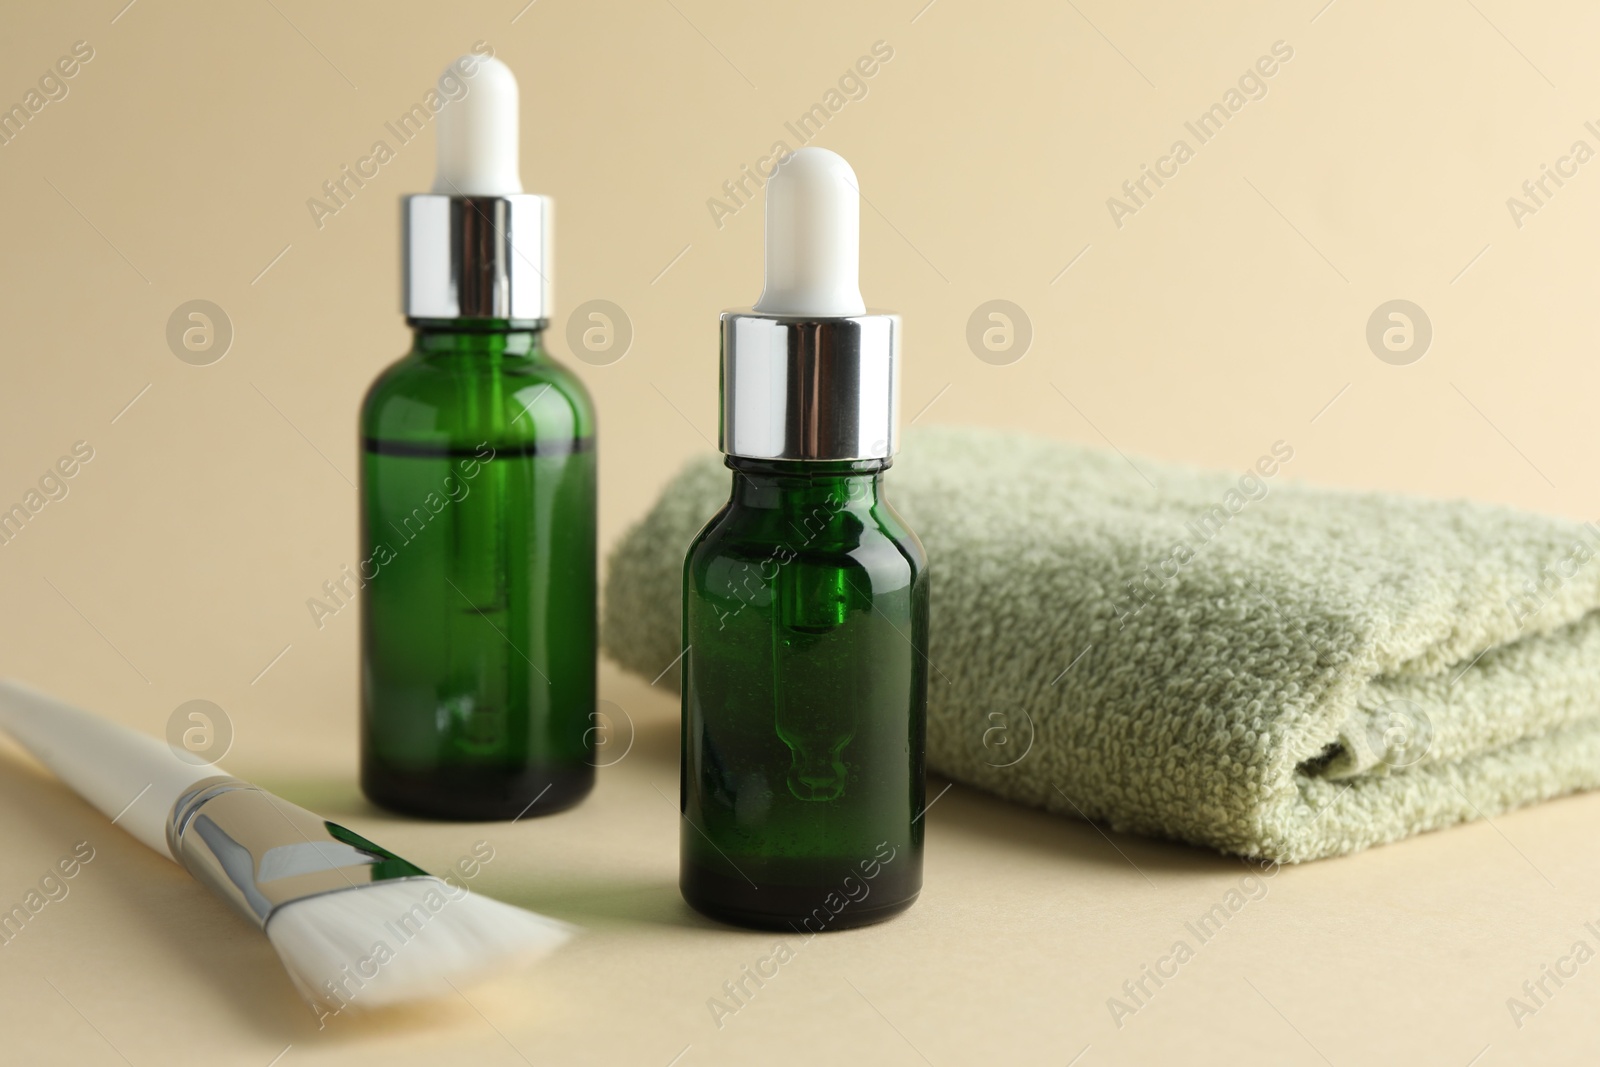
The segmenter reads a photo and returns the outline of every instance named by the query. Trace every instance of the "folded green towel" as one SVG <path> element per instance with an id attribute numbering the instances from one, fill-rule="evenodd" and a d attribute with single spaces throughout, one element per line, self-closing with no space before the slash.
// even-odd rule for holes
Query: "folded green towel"
<path id="1" fill-rule="evenodd" d="M 1059 443 L 975 430 L 931 429 L 912 434 L 888 479 L 888 497 L 924 540 L 932 575 L 928 756 L 932 770 L 1010 799 L 1143 834 L 1178 838 L 1249 856 L 1292 862 L 1336 855 L 1600 784 L 1600 531 L 1595 526 L 1470 503 L 1292 486 L 1293 447 L 1278 441 L 1242 474 L 1202 472 Z M 687 468 L 611 555 L 603 645 L 623 667 L 653 678 L 678 656 L 682 554 L 692 537 L 728 496 L 730 473 L 710 457 Z"/>

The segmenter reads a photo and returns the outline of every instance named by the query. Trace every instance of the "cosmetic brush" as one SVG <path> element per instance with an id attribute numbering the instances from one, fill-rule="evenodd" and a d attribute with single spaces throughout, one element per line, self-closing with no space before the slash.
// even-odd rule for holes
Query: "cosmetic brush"
<path id="1" fill-rule="evenodd" d="M 173 859 L 266 935 L 301 995 L 322 1015 L 452 993 L 455 987 L 537 960 L 566 941 L 576 930 L 565 923 L 469 892 L 464 886 L 440 879 L 349 830 L 215 768 L 189 763 L 162 741 L 119 726 L 8 680 L 0 680 L 0 726 L 72 789 L 147 847 Z"/>

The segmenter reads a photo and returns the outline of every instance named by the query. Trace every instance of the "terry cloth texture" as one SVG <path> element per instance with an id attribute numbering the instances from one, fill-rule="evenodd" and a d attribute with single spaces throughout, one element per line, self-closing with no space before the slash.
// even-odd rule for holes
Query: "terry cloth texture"
<path id="1" fill-rule="evenodd" d="M 928 754 L 932 770 L 1012 800 L 1146 834 L 1289 863 L 1341 854 L 1600 784 L 1600 542 L 1596 526 L 1489 506 L 1289 485 L 1293 449 L 1280 441 L 1244 474 L 1202 472 L 1064 444 L 965 428 L 915 431 L 886 480 L 888 498 L 925 543 L 932 582 Z M 604 648 L 624 667 L 652 679 L 679 655 L 681 564 L 688 542 L 728 497 L 730 472 L 711 456 L 686 468 L 612 554 L 605 597 Z"/>

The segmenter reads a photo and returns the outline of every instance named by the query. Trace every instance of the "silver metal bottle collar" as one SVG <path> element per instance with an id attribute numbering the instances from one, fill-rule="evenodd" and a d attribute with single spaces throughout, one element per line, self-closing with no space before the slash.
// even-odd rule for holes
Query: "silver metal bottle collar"
<path id="1" fill-rule="evenodd" d="M 402 203 L 403 312 L 410 319 L 486 319 L 540 321 L 549 319 L 551 291 L 549 282 L 552 206 L 550 198 L 532 194 L 497 196 L 455 196 L 429 193 L 406 196 Z"/>
<path id="2" fill-rule="evenodd" d="M 726 455 L 752 459 L 834 461 L 890 459 L 898 448 L 899 316 L 880 312 L 846 317 L 775 316 L 748 311 L 729 311 L 721 315 L 721 396 L 719 447 Z"/>

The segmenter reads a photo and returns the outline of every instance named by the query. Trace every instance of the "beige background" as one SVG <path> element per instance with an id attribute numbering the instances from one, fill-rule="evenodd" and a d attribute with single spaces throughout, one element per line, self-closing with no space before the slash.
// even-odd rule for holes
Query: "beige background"
<path id="1" fill-rule="evenodd" d="M 720 0 L 350 5 L 97 0 L 85 5 L 9 5 L 0 37 L 0 103 L 10 105 L 80 39 L 95 56 L 1 153 L 0 503 L 9 506 L 80 439 L 96 456 L 0 555 L 0 670 L 159 734 L 180 702 L 205 697 L 226 709 L 237 736 L 229 764 L 430 866 L 446 867 L 482 838 L 497 848 L 480 888 L 589 927 L 589 935 L 540 971 L 426 1013 L 314 1027 L 265 947 L 163 861 L 142 851 L 8 750 L 0 774 L 0 903 L 10 907 L 77 840 L 93 841 L 97 857 L 0 957 L 0 1011 L 10 1062 L 45 1063 L 584 1063 L 1335 1063 L 1495 1064 L 1592 1061 L 1600 964 L 1588 965 L 1519 1030 L 1504 1003 L 1600 922 L 1599 797 L 1577 798 L 1305 869 L 1285 870 L 1120 1030 L 1105 1003 L 1241 879 L 1235 862 L 1023 811 L 956 786 L 932 808 L 924 901 L 893 924 L 812 942 L 720 1030 L 705 1003 L 774 941 L 695 920 L 676 897 L 675 700 L 603 667 L 603 693 L 635 722 L 635 747 L 571 815 L 485 828 L 404 823 L 366 807 L 354 789 L 355 609 L 313 626 L 304 601 L 355 556 L 355 414 L 363 386 L 407 344 L 397 307 L 397 198 L 431 183 L 432 133 L 407 147 L 319 231 L 305 203 L 424 93 L 445 61 L 484 39 L 523 81 L 524 180 L 559 205 L 556 351 L 567 358 L 566 314 L 582 301 L 605 298 L 624 308 L 635 334 L 626 357 L 605 367 L 576 362 L 602 413 L 602 541 L 612 543 L 680 463 L 715 436 L 715 313 L 759 292 L 760 201 L 715 226 L 706 203 L 881 40 L 894 54 L 816 140 L 853 162 L 865 192 L 862 281 L 869 303 L 905 314 L 904 420 L 992 424 L 1241 470 L 1280 437 L 1295 446 L 1294 478 L 1504 502 L 1582 518 L 1600 513 L 1593 463 L 1600 161 L 1587 164 L 1518 228 L 1505 202 L 1600 119 L 1599 12 L 1586 5 L 1473 0 L 1183 4 L 832 2 L 777 7 Z M 1120 229 L 1106 204 L 1253 64 L 1281 39 L 1294 59 Z M 236 338 L 214 366 L 180 363 L 163 338 L 173 308 L 200 297 L 225 308 Z M 980 362 L 964 339 L 969 315 L 990 298 L 1016 302 L 1033 323 L 1032 348 L 1010 366 Z M 1435 337 L 1419 363 L 1384 364 L 1363 339 L 1369 314 L 1395 297 L 1425 308 Z"/>

